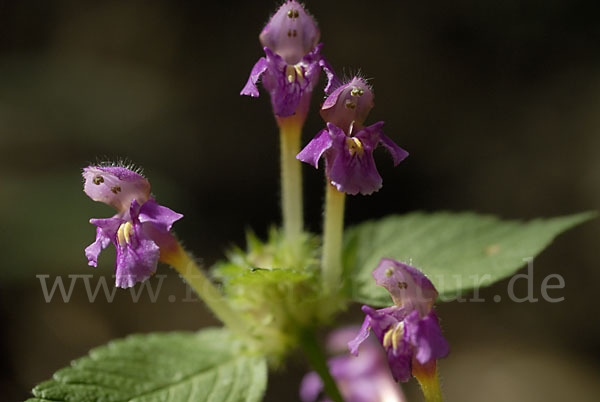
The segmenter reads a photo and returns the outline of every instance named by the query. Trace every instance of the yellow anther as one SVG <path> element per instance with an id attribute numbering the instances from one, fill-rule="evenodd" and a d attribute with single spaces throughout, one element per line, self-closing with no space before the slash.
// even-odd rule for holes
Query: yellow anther
<path id="1" fill-rule="evenodd" d="M 348 109 L 354 109 L 356 108 L 356 104 L 350 100 L 346 100 L 345 103 L 345 107 Z"/>
<path id="2" fill-rule="evenodd" d="M 392 338 L 392 346 L 394 350 L 397 350 L 400 343 L 404 334 L 403 322 L 399 322 L 395 328 L 393 329 Z"/>
<path id="3" fill-rule="evenodd" d="M 305 80 L 305 79 L 302 68 L 300 65 L 288 65 L 287 64 L 285 73 L 288 81 L 291 84 L 297 81 L 301 84 L 304 84 Z"/>
<path id="4" fill-rule="evenodd" d="M 362 143 L 358 138 L 354 137 L 350 137 L 346 139 L 348 149 L 351 155 L 358 153 L 359 156 L 362 156 L 364 152 L 364 148 Z"/>
<path id="5" fill-rule="evenodd" d="M 383 343 L 384 348 L 386 348 L 390 347 L 392 343 L 391 340 L 392 335 L 395 329 L 391 328 L 384 334 Z"/>
<path id="6" fill-rule="evenodd" d="M 295 65 L 296 77 L 297 80 L 302 84 L 303 84 L 305 80 L 301 65 Z"/>
<path id="7" fill-rule="evenodd" d="M 395 327 L 388 329 L 384 335 L 383 344 L 384 348 L 388 348 L 391 346 L 393 350 L 397 350 L 401 342 L 404 335 L 404 322 L 398 322 Z"/>
<path id="8" fill-rule="evenodd" d="M 296 71 L 295 67 L 291 65 L 287 65 L 286 68 L 286 75 L 287 79 L 290 84 L 294 82 L 296 78 Z"/>
<path id="9" fill-rule="evenodd" d="M 351 92 L 351 96 L 355 97 L 358 96 L 362 96 L 364 94 L 364 90 L 362 88 L 354 87 Z"/>
<path id="10" fill-rule="evenodd" d="M 133 232 L 133 226 L 130 221 L 125 223 L 121 224 L 117 232 L 117 236 L 119 244 L 122 246 L 124 246 L 131 243 L 131 236 Z"/>

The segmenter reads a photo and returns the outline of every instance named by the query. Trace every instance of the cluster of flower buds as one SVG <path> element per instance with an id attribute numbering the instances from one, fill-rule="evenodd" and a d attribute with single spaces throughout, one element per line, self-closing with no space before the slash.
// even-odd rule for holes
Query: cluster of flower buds
<path id="1" fill-rule="evenodd" d="M 170 232 L 173 223 L 184 216 L 156 203 L 150 194 L 150 183 L 138 173 L 125 167 L 115 166 L 89 166 L 83 170 L 84 184 L 84 191 L 92 200 L 102 202 L 111 206 L 117 210 L 117 214 L 110 218 L 100 219 L 91 219 L 90 222 L 97 227 L 95 242 L 86 248 L 85 253 L 90 265 L 96 267 L 99 253 L 112 242 L 116 248 L 116 287 L 129 288 L 154 274 L 162 254 L 168 253 L 177 247 L 177 242 Z"/>

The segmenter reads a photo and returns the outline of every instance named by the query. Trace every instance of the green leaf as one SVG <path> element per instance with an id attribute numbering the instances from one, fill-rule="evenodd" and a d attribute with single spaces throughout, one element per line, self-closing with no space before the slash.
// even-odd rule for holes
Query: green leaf
<path id="1" fill-rule="evenodd" d="M 431 214 L 419 212 L 401 216 L 391 216 L 375 221 L 370 221 L 348 229 L 345 235 L 344 260 L 345 271 L 351 279 L 350 287 L 353 299 L 359 302 L 376 306 L 389 306 L 392 300 L 386 290 L 376 285 L 371 273 L 382 257 L 393 258 L 421 269 L 432 281 L 443 299 L 456 298 L 469 289 L 487 286 L 511 275 L 550 244 L 555 237 L 564 231 L 596 216 L 595 212 L 545 219 L 537 219 L 527 222 L 501 220 L 496 217 L 467 212 L 463 213 L 440 212 Z"/>
<path id="2" fill-rule="evenodd" d="M 88 356 L 75 360 L 70 367 L 62 369 L 54 374 L 53 379 L 37 385 L 32 391 L 34 395 L 28 402 L 63 401 L 132 401 L 244 401 L 248 402 L 261 400 L 267 382 L 267 367 L 264 357 L 244 355 L 241 343 L 233 339 L 227 331 L 222 329 L 208 329 L 195 333 L 161 333 L 145 335 L 134 335 L 91 350 Z"/>

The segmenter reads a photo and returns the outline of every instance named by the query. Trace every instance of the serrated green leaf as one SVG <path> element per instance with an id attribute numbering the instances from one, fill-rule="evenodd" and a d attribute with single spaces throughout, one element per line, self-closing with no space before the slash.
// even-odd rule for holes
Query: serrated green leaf
<path id="1" fill-rule="evenodd" d="M 145 335 L 134 335 L 91 350 L 88 356 L 75 360 L 71 366 L 60 370 L 54 374 L 53 379 L 37 385 L 32 391 L 34 395 L 28 402 L 63 401 L 104 401 L 108 402 L 127 401 L 133 402 L 152 401 L 206 401 L 251 402 L 261 400 L 266 387 L 267 367 L 264 357 L 245 355 L 241 349 L 241 344 L 232 338 L 225 329 L 207 329 L 196 333 L 161 333 Z"/>
<path id="2" fill-rule="evenodd" d="M 392 300 L 386 290 L 376 285 L 371 273 L 382 257 L 393 258 L 410 264 L 422 270 L 432 281 L 443 299 L 451 299 L 477 286 L 484 287 L 509 276 L 542 251 L 560 233 L 594 217 L 596 213 L 584 213 L 547 219 L 537 219 L 527 222 L 501 220 L 494 216 L 477 214 L 468 212 L 460 213 L 441 212 L 431 214 L 419 212 L 401 216 L 391 216 L 375 221 L 370 221 L 348 229 L 345 235 L 344 265 L 350 279 L 353 300 L 375 306 L 389 306 Z"/>

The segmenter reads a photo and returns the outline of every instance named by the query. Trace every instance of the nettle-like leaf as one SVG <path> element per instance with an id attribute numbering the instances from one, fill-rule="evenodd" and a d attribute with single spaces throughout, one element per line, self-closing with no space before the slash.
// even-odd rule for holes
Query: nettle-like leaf
<path id="1" fill-rule="evenodd" d="M 71 367 L 62 369 L 54 374 L 53 379 L 37 385 L 32 391 L 34 395 L 28 402 L 63 401 L 132 401 L 212 401 L 249 402 L 261 400 L 266 387 L 267 377 L 267 367 L 264 357 L 244 355 L 241 343 L 232 338 L 229 332 L 223 329 L 206 329 L 196 333 L 161 333 L 130 336 L 91 350 L 88 356 L 73 361 Z"/>
<path id="2" fill-rule="evenodd" d="M 393 258 L 421 269 L 435 285 L 443 300 L 452 299 L 473 288 L 487 286 L 511 275 L 550 244 L 555 237 L 566 230 L 595 217 L 595 212 L 545 219 L 537 219 L 527 222 L 501 220 L 496 217 L 468 212 L 460 213 L 443 212 L 433 213 L 416 212 L 401 216 L 392 216 L 374 221 L 369 221 L 348 229 L 345 235 L 344 265 L 353 299 L 359 302 L 375 306 L 387 306 L 392 303 L 388 292 L 374 283 L 372 272 L 382 257 Z"/>

